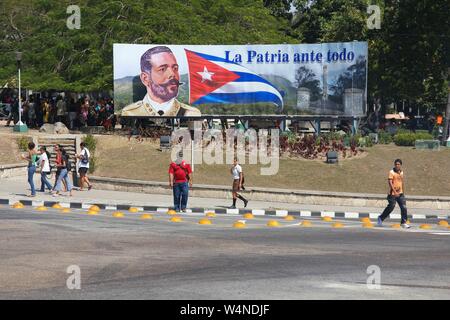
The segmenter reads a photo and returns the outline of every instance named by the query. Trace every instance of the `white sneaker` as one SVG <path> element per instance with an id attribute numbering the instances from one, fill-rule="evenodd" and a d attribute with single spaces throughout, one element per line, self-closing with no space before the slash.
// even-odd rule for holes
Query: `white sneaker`
<path id="1" fill-rule="evenodd" d="M 411 228 L 410 225 L 409 225 L 405 223 L 400 225 L 402 226 L 400 227 L 407 229 Z"/>

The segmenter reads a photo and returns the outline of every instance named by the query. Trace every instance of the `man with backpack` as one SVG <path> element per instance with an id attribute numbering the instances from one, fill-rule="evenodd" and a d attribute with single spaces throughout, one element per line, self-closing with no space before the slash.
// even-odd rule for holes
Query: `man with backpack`
<path id="1" fill-rule="evenodd" d="M 88 190 L 91 190 L 92 186 L 87 176 L 87 173 L 89 169 L 90 153 L 88 149 L 86 147 L 84 142 L 81 142 L 80 145 L 81 151 L 79 155 L 77 155 L 78 160 L 79 158 L 78 167 L 78 172 L 80 176 L 80 189 L 78 190 L 82 191 L 85 182 L 88 186 Z"/>
<path id="2" fill-rule="evenodd" d="M 181 151 L 178 156 L 176 161 L 171 163 L 169 167 L 169 185 L 173 190 L 174 206 L 174 210 L 178 212 L 181 210 L 182 212 L 186 212 L 186 210 L 188 199 L 189 187 L 192 187 L 193 181 L 192 171 L 191 166 L 184 161 L 182 153 Z"/>

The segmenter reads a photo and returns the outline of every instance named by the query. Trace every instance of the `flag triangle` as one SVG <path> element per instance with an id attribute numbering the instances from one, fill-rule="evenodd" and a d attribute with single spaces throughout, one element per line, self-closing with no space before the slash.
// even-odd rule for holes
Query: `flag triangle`
<path id="1" fill-rule="evenodd" d="M 192 104 L 199 99 L 228 83 L 234 81 L 240 77 L 239 75 L 222 67 L 192 51 L 185 49 L 189 68 L 190 104 Z"/>

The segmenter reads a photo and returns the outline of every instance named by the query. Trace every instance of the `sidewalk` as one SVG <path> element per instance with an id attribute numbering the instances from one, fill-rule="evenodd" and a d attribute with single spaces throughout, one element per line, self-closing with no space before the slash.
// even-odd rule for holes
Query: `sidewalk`
<path id="1" fill-rule="evenodd" d="M 137 207 L 143 211 L 164 211 L 173 206 L 173 199 L 171 195 L 151 194 L 101 190 L 80 191 L 74 190 L 72 197 L 66 196 L 53 197 L 47 193 L 37 192 L 37 197 L 31 198 L 25 196 L 30 193 L 26 177 L 19 177 L 8 179 L 2 179 L 0 186 L 0 204 L 12 204 L 20 200 L 26 205 L 50 205 L 57 202 L 73 208 L 86 208 L 93 204 L 99 205 L 102 209 L 121 210 L 126 210 L 130 207 Z M 254 201 L 250 199 L 248 207 L 244 209 L 240 200 L 236 203 L 240 210 L 227 209 L 232 203 L 232 199 L 189 197 L 188 207 L 194 212 L 204 212 L 210 210 L 218 213 L 235 214 L 249 212 L 259 215 L 283 215 L 290 214 L 302 216 L 322 216 L 326 215 L 345 218 L 358 218 L 366 216 L 376 218 L 383 209 L 381 208 L 361 207 L 312 205 L 259 201 Z M 409 209 L 409 213 L 413 219 L 448 218 L 449 210 Z M 401 215 L 397 206 L 390 218 L 395 219 Z M 35 175 L 35 185 L 39 191 L 40 185 L 40 175 Z"/>

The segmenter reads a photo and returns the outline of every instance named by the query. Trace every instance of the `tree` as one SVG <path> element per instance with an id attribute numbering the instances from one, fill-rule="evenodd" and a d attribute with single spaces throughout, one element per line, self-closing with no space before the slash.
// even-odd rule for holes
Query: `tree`
<path id="1" fill-rule="evenodd" d="M 0 11 L 5 14 L 0 15 L 0 81 L 2 85 L 16 74 L 16 65 L 13 52 L 19 50 L 23 52 L 23 86 L 35 90 L 55 89 L 81 92 L 101 90 L 112 90 L 113 72 L 113 62 L 112 51 L 113 43 L 210 44 L 280 43 L 293 41 L 284 31 L 289 28 L 289 22 L 281 18 L 271 15 L 271 11 L 258 0 L 219 0 L 215 1 L 199 0 L 146 0 L 142 1 L 128 0 L 112 1 L 84 0 L 76 1 L 81 10 L 81 29 L 68 30 L 65 22 L 69 16 L 66 12 L 68 2 L 64 0 L 32 0 L 25 3 L 11 0 L 3 0 L 0 4 Z"/>
<path id="2" fill-rule="evenodd" d="M 320 82 L 315 73 L 310 69 L 305 66 L 303 66 L 297 69 L 295 77 L 298 89 L 302 87 L 307 88 L 311 91 L 311 100 L 314 101 L 319 100 L 322 94 L 322 91 L 320 87 Z"/>

